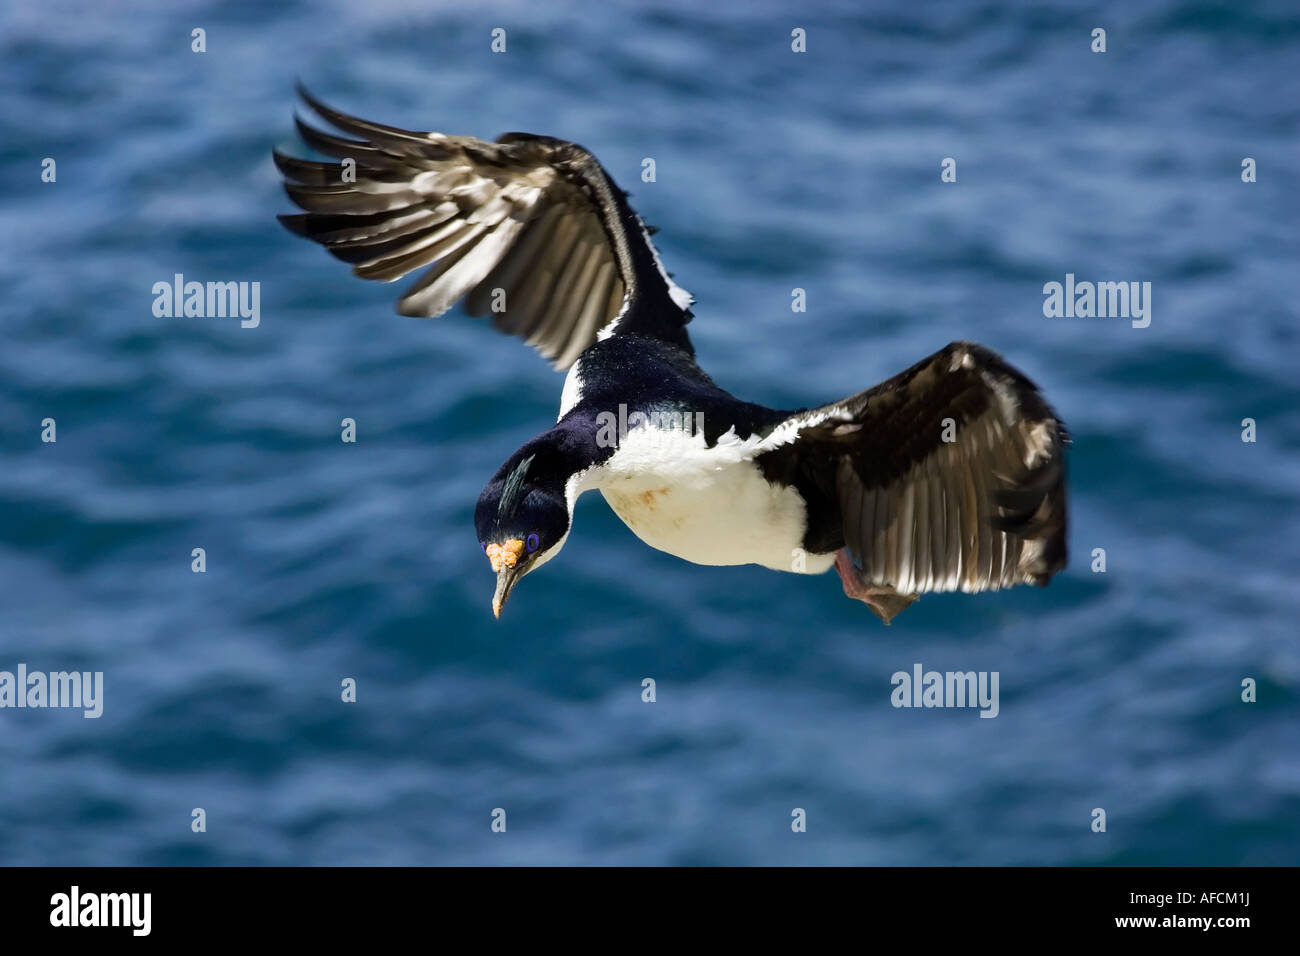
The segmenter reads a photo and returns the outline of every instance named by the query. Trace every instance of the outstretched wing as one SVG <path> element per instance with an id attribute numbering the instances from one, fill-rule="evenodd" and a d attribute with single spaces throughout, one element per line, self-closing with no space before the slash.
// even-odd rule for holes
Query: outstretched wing
<path id="1" fill-rule="evenodd" d="M 339 137 L 296 120 L 301 137 L 314 149 L 345 162 L 325 164 L 274 152 L 290 198 L 306 212 L 278 217 L 292 231 L 320 243 L 362 277 L 390 282 L 420 269 L 426 270 L 397 303 L 400 314 L 430 317 L 441 315 L 463 296 L 470 315 L 491 314 L 496 328 L 524 339 L 563 370 L 600 336 L 633 332 L 666 340 L 692 351 L 686 331 L 692 297 L 664 272 L 646 229 L 621 190 L 591 154 L 575 143 L 523 133 L 504 134 L 496 143 L 432 132 L 412 132 L 364 121 L 329 108 L 299 86 L 303 101 L 332 126 L 356 139 Z"/>
<path id="2" fill-rule="evenodd" d="M 1066 564 L 1066 429 L 1031 381 L 989 349 L 958 341 L 882 384 L 840 402 L 797 414 L 775 429 L 759 462 L 769 474 L 778 473 L 800 486 L 806 498 L 838 511 L 843 537 L 869 584 L 892 587 L 903 595 L 934 591 L 984 591 L 1026 583 L 1043 585 Z"/>

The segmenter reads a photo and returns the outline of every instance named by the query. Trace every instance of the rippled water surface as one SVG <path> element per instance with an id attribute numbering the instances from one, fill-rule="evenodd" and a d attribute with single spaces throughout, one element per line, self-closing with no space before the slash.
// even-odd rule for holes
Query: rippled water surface
<path id="1" fill-rule="evenodd" d="M 338 2 L 282 6 L 13 3 L 0 12 L 0 279 L 4 333 L 0 353 L 0 669 L 104 671 L 104 713 L 0 709 L 0 862 L 81 864 L 620 863 L 1223 864 L 1300 862 L 1300 587 L 1296 156 L 1300 156 L 1300 20 L 1293 3 L 913 4 L 606 4 Z M 778 408 L 819 403 L 862 389 L 958 338 L 995 347 L 1043 387 L 1074 433 L 1072 566 L 1046 590 L 925 598 L 886 629 L 827 577 L 692 566 L 641 545 L 596 495 L 583 499 L 564 555 L 520 586 L 500 623 L 489 612 L 492 578 L 472 533 L 480 487 L 512 450 L 553 418 L 562 380 L 527 349 L 459 314 L 432 322 L 394 316 L 395 287 L 364 283 L 274 222 L 287 210 L 269 150 L 291 144 L 295 76 L 344 109 L 395 125 L 485 136 L 520 128 L 583 142 L 633 194 L 677 280 L 699 298 L 691 330 L 702 362 L 725 388 Z M 1000 672 L 1000 714 L 892 708 L 890 674 L 924 667 Z M 1152 282 L 1152 323 L 1044 317 L 1042 285 L 1065 278 Z M 174 276 L 261 282 L 261 320 L 155 318 L 151 286 Z M 357 444 L 339 442 L 342 418 L 357 420 Z M 942 158 L 957 159 L 958 182 L 940 183 Z M 506 835 L 489 831 L 494 807 L 508 811 Z M 492 28 L 507 29 L 507 53 L 490 52 Z M 1090 52 L 1092 28 L 1107 29 L 1107 52 Z M 790 52 L 793 28 L 807 30 L 807 54 Z M 343 678 L 357 680 L 357 703 L 339 701 Z M 808 832 L 790 832 L 794 807 L 807 810 Z M 193 808 L 207 811 L 207 833 L 190 832 Z M 657 702 L 641 702 L 642 678 L 657 680 Z M 57 160 L 57 182 L 41 183 L 43 158 Z M 643 158 L 656 159 L 657 182 L 640 182 Z M 1090 571 L 1092 549 L 1105 548 L 1107 573 Z M 1258 182 L 1242 183 L 1242 158 L 1256 160 Z M 194 547 L 206 549 L 207 573 L 190 571 Z M 1257 703 L 1241 702 L 1243 678 L 1257 681 Z M 807 312 L 790 311 L 793 288 L 806 289 Z M 40 441 L 44 418 L 57 421 L 57 443 Z M 1258 442 L 1242 443 L 1242 419 L 1257 422 Z M 1096 807 L 1108 812 L 1107 833 L 1089 829 Z M 205 29 L 207 53 L 191 52 L 193 28 Z"/>

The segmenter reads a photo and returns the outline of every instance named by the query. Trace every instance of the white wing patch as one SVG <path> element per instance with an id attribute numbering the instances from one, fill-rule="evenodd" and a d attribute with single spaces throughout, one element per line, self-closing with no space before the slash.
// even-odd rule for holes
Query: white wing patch
<path id="1" fill-rule="evenodd" d="M 642 235 L 653 256 L 655 264 L 667 287 L 672 300 L 681 310 L 685 311 L 689 309 L 695 300 L 693 295 L 682 287 L 678 286 L 664 268 L 657 248 L 651 240 L 649 233 L 644 224 L 638 216 L 638 223 L 641 229 Z"/>
<path id="2" fill-rule="evenodd" d="M 693 294 L 678 285 L 666 271 L 663 265 L 657 248 L 652 241 L 648 231 L 638 215 L 637 220 L 646 246 L 650 249 L 655 264 L 666 286 L 673 303 L 685 313 L 695 301 Z M 616 333 L 630 303 L 630 298 L 625 296 L 622 306 L 615 317 L 597 333 L 597 341 L 603 341 Z"/>

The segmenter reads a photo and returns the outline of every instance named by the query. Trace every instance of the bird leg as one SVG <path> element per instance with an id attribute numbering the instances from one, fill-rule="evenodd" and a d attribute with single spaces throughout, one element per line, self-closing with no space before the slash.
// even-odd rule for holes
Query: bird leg
<path id="1" fill-rule="evenodd" d="M 918 599 L 917 594 L 901 594 L 892 587 L 869 585 L 863 582 L 859 571 L 846 548 L 841 548 L 836 555 L 835 567 L 840 577 L 845 595 L 850 598 L 862 601 L 888 626 L 895 616 Z"/>

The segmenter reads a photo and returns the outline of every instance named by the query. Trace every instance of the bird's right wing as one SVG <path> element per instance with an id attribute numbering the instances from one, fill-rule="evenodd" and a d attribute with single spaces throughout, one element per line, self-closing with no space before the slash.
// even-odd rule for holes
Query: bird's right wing
<path id="1" fill-rule="evenodd" d="M 796 414 L 773 430 L 758 461 L 767 474 L 806 488 L 806 495 L 834 502 L 840 514 L 844 543 L 859 563 L 865 583 L 893 588 L 900 593 L 994 590 L 1023 583 L 1043 585 L 1066 564 L 1067 511 L 1065 452 L 1067 430 L 1030 380 L 988 348 L 957 341 L 895 377 L 843 401 Z"/>
<path id="2" fill-rule="evenodd" d="M 463 297 L 469 315 L 491 315 L 498 329 L 523 338 L 560 369 L 566 368 L 600 336 L 635 333 L 665 340 L 692 351 L 686 330 L 692 298 L 664 272 L 644 224 L 626 202 L 626 195 L 588 151 L 570 142 L 523 133 L 507 133 L 495 143 L 431 132 L 412 132 L 365 121 L 329 108 L 299 87 L 303 101 L 334 127 L 359 139 L 343 138 L 298 121 L 299 134 L 315 149 L 346 162 L 322 163 L 274 153 L 289 196 L 306 213 L 280 216 L 286 228 L 320 243 L 362 277 L 390 282 L 418 270 L 426 270 L 397 303 L 401 314 L 431 317 L 442 314 Z"/>

